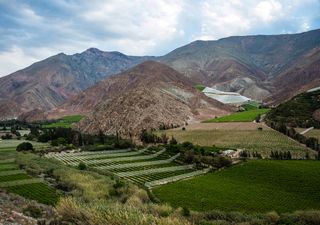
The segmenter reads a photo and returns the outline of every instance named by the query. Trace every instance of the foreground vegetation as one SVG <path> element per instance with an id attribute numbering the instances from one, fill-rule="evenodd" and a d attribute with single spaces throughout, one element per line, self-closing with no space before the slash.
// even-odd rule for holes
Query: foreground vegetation
<path id="1" fill-rule="evenodd" d="M 153 191 L 158 198 L 165 202 L 168 202 L 176 207 L 180 207 L 184 206 L 195 210 L 202 211 L 215 210 L 251 212 L 249 213 L 274 211 L 281 212 L 291 212 L 297 210 L 316 209 L 320 209 L 320 188 L 318 184 L 320 177 L 320 161 L 283 161 L 255 160 L 220 171 L 209 174 L 203 176 L 158 187 Z"/>

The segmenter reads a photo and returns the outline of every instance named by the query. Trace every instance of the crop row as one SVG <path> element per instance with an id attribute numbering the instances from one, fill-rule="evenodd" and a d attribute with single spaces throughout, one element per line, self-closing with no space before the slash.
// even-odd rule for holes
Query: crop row
<path id="1" fill-rule="evenodd" d="M 79 156 L 75 156 L 72 154 L 66 154 L 58 156 L 53 156 L 56 157 L 54 158 L 59 157 L 70 162 L 75 161 L 77 162 L 82 161 L 96 159 L 113 158 L 117 157 L 121 157 L 132 156 L 141 154 L 147 150 L 145 149 L 141 149 L 143 150 L 125 152 L 121 153 L 100 154 L 94 154 Z"/>
<path id="2" fill-rule="evenodd" d="M 93 165 L 106 163 L 113 162 L 129 161 L 142 160 L 150 159 L 155 158 L 164 152 L 165 152 L 165 149 L 161 150 L 156 153 L 148 155 L 135 156 L 125 157 L 121 157 L 108 159 L 94 160 L 87 160 L 89 161 L 83 160 L 87 165 Z M 67 164 L 73 165 L 77 165 L 77 163 L 75 162 L 70 162 Z"/>
<path id="3" fill-rule="evenodd" d="M 45 156 L 48 158 L 51 158 L 57 156 L 69 155 L 70 154 L 74 156 L 82 156 L 93 155 L 106 154 L 123 153 L 131 151 L 131 149 L 122 149 L 118 150 L 113 150 L 95 151 L 90 151 L 76 152 L 64 153 L 66 152 L 58 153 L 49 153 Z"/>
<path id="4" fill-rule="evenodd" d="M 21 170 L 9 170 L 5 171 L 0 171 L 0 178 L 1 180 L 1 176 L 12 175 L 21 174 L 25 174 L 25 171 Z"/>
<path id="5" fill-rule="evenodd" d="M 50 205 L 54 205 L 58 200 L 59 196 L 55 189 L 51 187 L 50 187 L 44 183 L 38 181 L 38 182 L 15 186 L 10 186 L 6 188 L 9 191 L 20 195 L 25 197 L 29 199 L 35 200 L 41 203 Z"/>
<path id="6" fill-rule="evenodd" d="M 111 172 L 116 173 L 121 172 L 125 172 L 141 170 L 147 170 L 157 168 L 161 168 L 165 167 L 176 166 L 181 165 L 181 164 L 174 162 L 171 162 L 162 164 L 149 165 L 137 167 L 122 168 L 118 169 L 114 169 L 108 170 Z"/>
<path id="7" fill-rule="evenodd" d="M 18 169 L 18 166 L 15 164 L 11 163 L 9 164 L 1 164 L 0 167 L 0 171 L 6 171 L 16 169 Z"/>
<path id="8" fill-rule="evenodd" d="M 171 172 L 183 170 L 191 169 L 195 166 L 193 165 L 183 165 L 181 166 L 174 166 L 166 167 L 156 168 L 145 170 L 138 170 L 134 171 L 122 172 L 116 173 L 117 176 L 122 177 L 127 177 L 138 176 L 143 175 L 160 173 L 167 172 Z"/>
<path id="9" fill-rule="evenodd" d="M 157 186 L 173 182 L 184 179 L 196 176 L 207 173 L 211 170 L 208 167 L 207 169 L 192 171 L 194 172 L 184 173 L 182 174 L 169 177 L 155 180 L 146 182 L 145 185 L 146 187 L 151 188 L 155 186 Z"/>
<path id="10" fill-rule="evenodd" d="M 13 163 L 14 163 L 15 159 L 14 158 L 10 158 L 8 159 L 0 160 L 0 165 L 4 164 Z"/>
<path id="11" fill-rule="evenodd" d="M 29 179 L 24 179 L 16 180 L 12 181 L 0 182 L 0 189 L 2 186 L 2 188 L 6 187 L 22 185 L 34 183 L 38 183 L 43 181 L 42 180 L 41 178 L 31 178 Z"/>
<path id="12" fill-rule="evenodd" d="M 159 160 L 151 161 L 146 161 L 130 163 L 120 164 L 105 166 L 101 166 L 97 168 L 101 169 L 105 169 L 109 170 L 122 169 L 133 168 L 145 166 L 155 165 L 166 164 L 172 162 L 178 157 L 179 157 L 180 153 L 178 153 L 178 154 L 168 159 Z"/>
<path id="13" fill-rule="evenodd" d="M 193 169 L 186 169 L 188 170 L 184 170 L 176 171 L 166 172 L 154 174 L 148 174 L 136 176 L 125 178 L 136 183 L 145 185 L 146 182 L 157 181 L 157 180 L 166 179 L 180 175 L 187 174 L 192 172 L 196 170 Z"/>

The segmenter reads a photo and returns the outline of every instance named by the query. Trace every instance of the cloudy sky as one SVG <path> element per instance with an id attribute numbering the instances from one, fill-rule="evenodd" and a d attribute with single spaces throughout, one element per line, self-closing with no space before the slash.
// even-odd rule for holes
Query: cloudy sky
<path id="1" fill-rule="evenodd" d="M 3 76 L 50 56 L 61 52 L 72 54 L 83 51 L 91 47 L 95 47 L 105 51 L 120 51 L 127 54 L 136 55 L 162 55 L 178 47 L 195 40 L 215 40 L 223 37 L 235 35 L 295 33 L 320 28 L 320 0 L 204 0 L 67 0 L 0 0 L 0 76 Z"/>

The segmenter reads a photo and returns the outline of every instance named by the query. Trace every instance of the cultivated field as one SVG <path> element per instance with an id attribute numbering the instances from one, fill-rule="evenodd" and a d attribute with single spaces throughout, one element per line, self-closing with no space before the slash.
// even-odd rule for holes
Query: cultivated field
<path id="1" fill-rule="evenodd" d="M 190 179 L 169 184 L 157 187 L 153 189 L 154 194 L 162 201 L 167 202 L 176 207 L 187 207 L 194 210 L 202 211 L 213 210 L 255 212 L 267 212 L 271 211 L 284 212 L 292 212 L 296 210 L 316 209 L 320 209 L 320 187 L 318 183 L 320 176 L 320 161 L 289 161 L 255 160 L 223 170 Z"/>
<path id="2" fill-rule="evenodd" d="M 198 175 L 198 173 L 194 173 L 196 170 L 194 165 L 187 165 L 179 163 L 175 160 L 180 158 L 180 153 L 174 155 L 167 153 L 165 149 L 158 151 L 145 149 L 139 150 L 132 150 L 129 149 L 125 150 L 114 150 L 95 152 L 65 153 L 53 153 L 45 155 L 48 158 L 53 158 L 63 162 L 64 163 L 73 166 L 78 166 L 81 161 L 91 168 L 93 168 L 101 172 L 111 173 L 118 177 L 123 178 L 144 186 L 151 187 L 171 182 Z"/>
<path id="3" fill-rule="evenodd" d="M 70 115 L 72 116 L 67 116 L 63 117 L 56 122 L 51 123 L 43 125 L 44 128 L 48 128 L 59 127 L 70 128 L 74 122 L 75 123 L 76 123 L 80 121 L 80 120 L 85 117 L 82 115 Z"/>
<path id="4" fill-rule="evenodd" d="M 218 118 L 215 118 L 204 121 L 204 122 L 208 123 L 221 122 L 251 122 L 255 120 L 258 115 L 262 115 L 268 112 L 270 110 L 268 109 L 254 109 L 252 110 L 234 113 L 233 114 Z"/>
<path id="5" fill-rule="evenodd" d="M 210 146 L 215 145 L 220 147 L 241 149 L 260 152 L 263 156 L 268 157 L 272 151 L 290 151 L 293 157 L 304 157 L 308 150 L 312 156 L 316 153 L 308 149 L 299 143 L 282 134 L 267 127 L 262 124 L 250 123 L 212 123 L 210 124 L 194 124 L 186 126 L 186 130 L 178 129 L 168 130 L 159 132 L 157 134 L 166 133 L 168 137 L 174 136 L 179 142 L 191 141 L 192 143 L 204 146 Z M 264 130 L 258 130 L 258 127 L 262 127 Z"/>
<path id="6" fill-rule="evenodd" d="M 43 148 L 47 148 L 48 144 L 47 143 L 43 143 L 32 141 L 20 140 L 12 139 L 10 140 L 0 140 L 0 160 L 2 160 L 10 158 L 14 158 L 17 153 L 16 150 L 17 145 L 18 145 L 23 142 L 30 142 L 36 150 L 39 150 Z"/>
<path id="7" fill-rule="evenodd" d="M 308 137 L 312 137 L 317 138 L 320 142 L 320 129 L 313 129 L 304 134 L 304 136 Z M 308 128 L 296 128 L 295 130 L 300 133 L 301 132 L 307 129 Z"/>
<path id="8" fill-rule="evenodd" d="M 2 140 L 0 143 L 0 188 L 5 189 L 10 192 L 18 194 L 29 199 L 35 200 L 41 203 L 53 205 L 58 201 L 58 195 L 54 188 L 48 186 L 42 179 L 38 178 L 34 178 L 27 174 L 25 171 L 21 170 L 15 162 L 15 158 L 17 155 L 16 150 L 16 146 L 26 140 Z M 36 149 L 42 148 L 48 145 L 30 141 Z"/>

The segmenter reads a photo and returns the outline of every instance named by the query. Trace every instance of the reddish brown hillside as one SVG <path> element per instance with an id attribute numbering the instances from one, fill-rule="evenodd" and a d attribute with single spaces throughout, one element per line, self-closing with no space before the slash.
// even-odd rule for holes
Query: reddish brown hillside
<path id="1" fill-rule="evenodd" d="M 136 135 L 144 128 L 148 128 L 157 129 L 161 126 L 182 125 L 189 121 L 196 119 L 203 119 L 228 113 L 233 109 L 207 97 L 193 87 L 193 84 L 187 78 L 171 68 L 160 63 L 152 61 L 148 61 L 139 65 L 128 71 L 118 75 L 110 77 L 77 96 L 76 96 L 61 107 L 56 109 L 50 113 L 51 117 L 64 114 L 87 113 L 88 117 L 79 124 L 79 128 L 84 131 L 92 133 L 101 130 L 107 133 L 114 133 L 117 131 L 125 135 L 131 134 Z"/>

